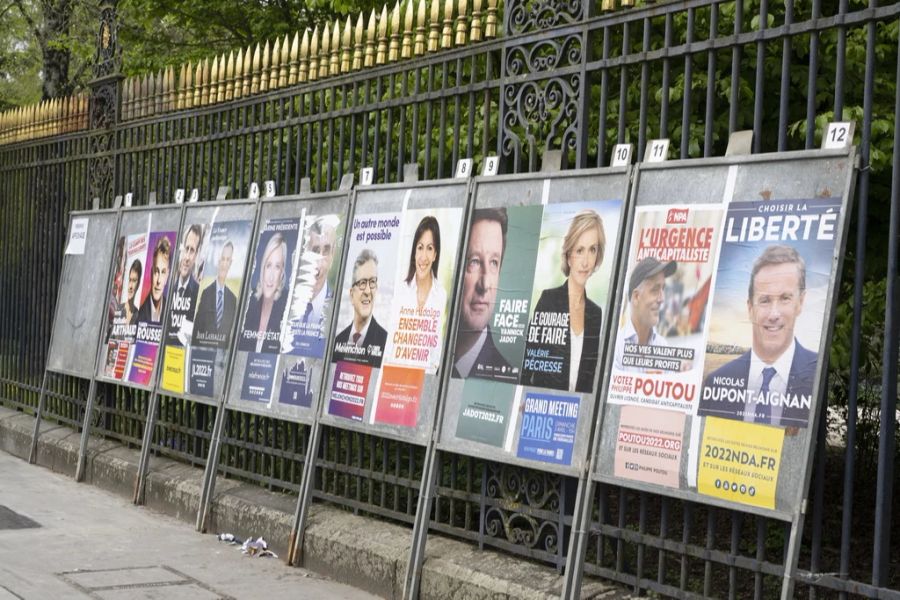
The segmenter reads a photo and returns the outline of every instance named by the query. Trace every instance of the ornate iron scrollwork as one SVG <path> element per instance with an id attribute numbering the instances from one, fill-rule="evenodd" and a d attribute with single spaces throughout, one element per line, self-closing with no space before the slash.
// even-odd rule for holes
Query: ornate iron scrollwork
<path id="1" fill-rule="evenodd" d="M 117 22 L 115 5 L 105 2 L 100 9 L 100 23 L 97 35 L 97 48 L 94 67 L 94 78 L 99 79 L 117 74 L 120 70 L 120 56 L 117 35 Z"/>
<path id="2" fill-rule="evenodd" d="M 513 35 L 551 28 L 560 25 L 575 23 L 582 18 L 584 6 L 582 0 L 546 0 L 514 1 L 509 2 L 506 9 L 507 20 L 506 35 Z"/>
<path id="3" fill-rule="evenodd" d="M 90 142 L 91 156 L 89 160 L 89 194 L 91 198 L 99 197 L 104 203 L 110 201 L 114 193 L 115 171 L 114 151 L 115 139 L 112 128 L 118 123 L 120 72 L 120 54 L 118 45 L 116 11 L 114 4 L 104 3 L 100 10 L 100 23 L 97 35 L 97 48 L 94 67 L 94 79 L 90 82 L 91 92 L 89 115 L 89 121 L 91 132 Z"/>
<path id="4" fill-rule="evenodd" d="M 557 475 L 496 463 L 489 463 L 485 494 L 488 499 L 494 499 L 485 510 L 484 520 L 485 534 L 491 537 L 502 538 L 512 543 L 551 554 L 557 554 L 559 547 L 562 523 L 558 520 L 549 520 L 544 516 L 548 513 L 559 514 L 561 500 L 560 495 L 561 478 Z"/>
<path id="5" fill-rule="evenodd" d="M 574 33 L 570 30 L 557 36 L 521 43 L 510 37 L 505 49 L 503 67 L 505 77 L 513 79 L 503 87 L 504 112 L 502 122 L 501 154 L 511 158 L 516 171 L 527 160 L 527 170 L 536 170 L 539 156 L 546 149 L 561 149 L 567 151 L 577 151 L 584 124 L 580 109 L 582 97 L 587 91 L 582 72 L 571 68 L 582 66 L 586 59 L 585 33 Z M 560 1 L 545 0 L 529 2 L 513 2 L 507 8 L 507 35 L 526 34 L 576 22 L 584 16 L 584 6 L 581 0 L 568 0 Z M 568 70 L 564 75 L 554 75 L 561 70 Z"/>

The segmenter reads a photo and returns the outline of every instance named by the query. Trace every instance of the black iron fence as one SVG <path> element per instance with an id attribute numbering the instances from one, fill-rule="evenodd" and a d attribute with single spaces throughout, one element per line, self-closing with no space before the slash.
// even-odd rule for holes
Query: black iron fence
<path id="1" fill-rule="evenodd" d="M 59 113 L 64 125 L 31 130 L 20 117 L 0 140 L 0 400 L 6 406 L 33 412 L 38 399 L 68 212 L 133 191 L 136 203 L 173 201 L 177 189 L 197 189 L 201 199 L 211 199 L 224 184 L 240 197 L 252 182 L 275 180 L 279 193 L 297 193 L 308 177 L 313 191 L 334 190 L 343 175 L 373 166 L 377 182 L 401 181 L 405 163 L 417 163 L 426 180 L 450 176 L 458 158 L 498 155 L 504 172 L 537 171 L 547 150 L 562 150 L 564 167 L 604 166 L 615 143 L 633 142 L 640 157 L 650 138 L 670 138 L 673 159 L 722 155 L 731 132 L 752 128 L 754 153 L 817 147 L 827 121 L 854 120 L 862 167 L 828 376 L 828 416 L 822 423 L 800 564 L 798 595 L 900 597 L 900 535 L 896 533 L 897 446 L 898 280 L 900 139 L 895 126 L 900 110 L 900 5 L 821 0 L 743 1 L 686 0 L 597 14 L 599 7 L 576 1 L 510 2 L 503 10 L 503 36 L 481 41 L 496 3 L 405 29 L 374 28 L 318 50 L 284 40 L 263 65 L 250 53 L 141 79 L 122 81 L 114 75 L 115 50 L 104 47 L 86 129 L 75 102 Z M 601 484 L 595 494 L 586 572 L 673 597 L 771 597 L 779 591 L 788 535 L 781 522 Z M 438 483 L 431 530 L 563 567 L 576 482 L 570 478 L 444 453 L 438 459 Z M 425 450 L 402 443 L 326 427 L 315 460 L 316 499 L 404 524 L 414 520 Z M 296 492 L 305 461 L 309 427 L 227 409 L 220 472 L 274 489 Z M 198 466 L 206 461 L 216 408 L 163 396 L 158 411 L 152 450 Z M 101 383 L 94 432 L 126 444 L 139 445 L 149 403 L 147 394 Z M 76 428 L 83 420 L 85 383 L 62 375 L 51 380 L 47 417 Z M 104 23 L 114 31 L 114 14 L 104 10 Z"/>

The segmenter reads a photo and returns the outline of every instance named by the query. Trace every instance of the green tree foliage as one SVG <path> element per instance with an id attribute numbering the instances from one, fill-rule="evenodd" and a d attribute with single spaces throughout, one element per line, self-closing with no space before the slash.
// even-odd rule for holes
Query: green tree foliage
<path id="1" fill-rule="evenodd" d="M 121 0 L 118 6 L 120 30 L 120 43 L 123 49 L 123 69 L 127 76 L 155 71 L 165 66 L 206 58 L 268 39 L 270 40 L 330 22 L 381 5 L 374 0 L 339 0 L 335 2 L 320 0 Z"/>

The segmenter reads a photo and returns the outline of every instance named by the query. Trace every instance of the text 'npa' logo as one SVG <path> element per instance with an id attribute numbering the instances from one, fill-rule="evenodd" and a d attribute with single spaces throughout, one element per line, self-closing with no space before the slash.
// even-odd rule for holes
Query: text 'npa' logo
<path id="1" fill-rule="evenodd" d="M 673 208 L 668 211 L 666 220 L 666 224 L 686 224 L 688 221 L 689 209 L 677 209 Z"/>

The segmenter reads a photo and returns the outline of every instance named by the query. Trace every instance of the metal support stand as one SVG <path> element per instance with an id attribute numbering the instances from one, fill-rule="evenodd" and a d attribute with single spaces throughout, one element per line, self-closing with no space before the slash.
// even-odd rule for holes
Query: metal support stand
<path id="1" fill-rule="evenodd" d="M 287 563 L 293 566 L 301 566 L 303 561 L 303 542 L 312 494 L 312 489 L 315 477 L 315 462 L 318 451 L 321 435 L 321 424 L 317 418 L 311 426 L 311 433 L 306 452 L 297 506 L 289 540 Z"/>
<path id="2" fill-rule="evenodd" d="M 96 399 L 96 378 L 92 377 L 91 379 L 82 427 L 75 479 L 76 483 L 83 481 L 86 461 L 87 448 L 90 435 L 91 423 L 94 406 Z"/>
<path id="3" fill-rule="evenodd" d="M 45 369 L 40 392 L 39 401 L 35 417 L 35 420 L 28 460 L 29 464 L 34 464 L 36 459 L 39 431 L 46 398 L 46 390 L 48 382 L 49 371 Z"/>
<path id="4" fill-rule="evenodd" d="M 149 456 L 151 451 L 153 432 L 155 425 L 157 409 L 158 409 L 158 394 L 155 386 L 148 406 L 137 474 L 135 484 L 133 503 L 139 505 L 144 503 L 145 482 L 149 464 Z"/>
<path id="5" fill-rule="evenodd" d="M 212 433 L 209 455 L 205 467 L 200 500 L 195 529 L 202 533 L 206 533 L 212 495 L 214 491 L 221 446 L 221 438 L 226 411 L 224 401 L 218 405 L 216 417 Z"/>

